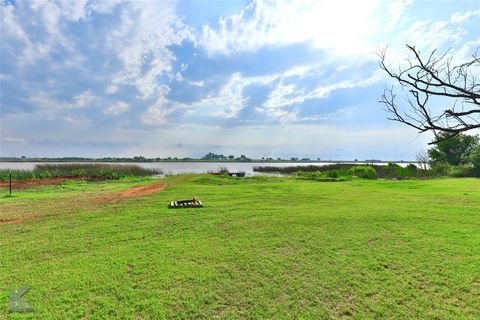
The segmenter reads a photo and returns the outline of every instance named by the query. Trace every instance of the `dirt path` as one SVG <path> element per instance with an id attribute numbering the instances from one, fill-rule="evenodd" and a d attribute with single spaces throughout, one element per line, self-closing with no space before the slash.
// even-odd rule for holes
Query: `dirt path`
<path id="1" fill-rule="evenodd" d="M 27 216 L 29 217 L 24 217 L 20 218 L 5 220 L 0 220 L 0 226 L 3 225 L 13 224 L 18 223 L 25 221 L 31 220 L 36 218 L 36 216 Z"/>
<path id="2" fill-rule="evenodd" d="M 121 200 L 123 199 L 135 197 L 147 195 L 159 192 L 166 188 L 166 184 L 150 184 L 152 185 L 134 187 L 118 192 L 112 193 L 95 199 L 99 202 L 109 202 Z"/>

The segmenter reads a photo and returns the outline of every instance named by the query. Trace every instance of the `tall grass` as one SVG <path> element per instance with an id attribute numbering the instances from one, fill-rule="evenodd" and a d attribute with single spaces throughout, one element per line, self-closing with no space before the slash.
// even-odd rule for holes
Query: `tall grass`
<path id="1" fill-rule="evenodd" d="M 270 173 L 293 174 L 299 171 L 307 172 L 322 171 L 328 171 L 336 169 L 337 170 L 349 168 L 353 165 L 347 164 L 331 164 L 329 165 L 317 165 L 295 166 L 288 166 L 284 167 L 280 166 L 254 166 L 253 171 Z"/>
<path id="2" fill-rule="evenodd" d="M 38 179 L 55 178 L 80 178 L 78 177 L 89 179 L 117 179 L 127 177 L 140 177 L 163 173 L 160 170 L 144 168 L 137 165 L 99 164 L 41 164 L 35 166 L 34 170 L 0 170 L 0 181 L 8 181 L 10 172 L 12 173 L 12 180 Z"/>

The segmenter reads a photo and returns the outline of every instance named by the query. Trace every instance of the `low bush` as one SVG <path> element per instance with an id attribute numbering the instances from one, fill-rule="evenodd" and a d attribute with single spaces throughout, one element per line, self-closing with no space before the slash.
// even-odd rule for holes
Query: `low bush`
<path id="1" fill-rule="evenodd" d="M 339 171 L 336 169 L 334 169 L 330 171 L 327 171 L 326 175 L 331 178 L 337 179 L 340 175 Z"/>
<path id="2" fill-rule="evenodd" d="M 448 175 L 454 177 L 469 177 L 474 175 L 473 171 L 474 171 L 472 167 L 466 166 L 454 166 L 456 167 L 451 167 L 448 172 Z"/>
<path id="3" fill-rule="evenodd" d="M 447 163 L 437 163 L 432 169 L 433 174 L 437 176 L 447 176 L 449 173 L 451 169 L 451 166 Z"/>
<path id="4" fill-rule="evenodd" d="M 367 179 L 377 179 L 377 174 L 376 169 L 370 166 L 355 166 L 350 169 L 352 175 L 360 178 Z"/>
<path id="5" fill-rule="evenodd" d="M 303 180 L 327 181 L 343 181 L 347 179 L 347 177 L 340 177 L 339 172 L 334 172 L 310 171 L 297 171 L 295 174 L 296 177 Z"/>

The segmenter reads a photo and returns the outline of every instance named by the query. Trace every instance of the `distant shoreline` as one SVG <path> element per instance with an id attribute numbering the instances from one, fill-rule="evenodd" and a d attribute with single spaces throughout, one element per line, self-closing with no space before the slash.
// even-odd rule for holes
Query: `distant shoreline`
<path id="1" fill-rule="evenodd" d="M 97 159 L 59 159 L 51 158 L 47 159 L 43 158 L 35 159 L 37 158 L 0 158 L 0 163 L 11 162 L 25 163 L 34 162 L 44 163 L 57 162 L 73 163 L 76 162 L 107 163 L 263 163 L 267 164 L 272 163 L 313 163 L 357 163 L 361 164 L 384 163 L 417 163 L 417 161 L 403 160 L 325 160 L 295 160 L 297 161 L 289 160 L 270 160 L 252 159 L 249 161 L 223 160 L 213 160 L 191 159 L 186 160 L 178 159 L 149 160 L 149 159 L 138 161 L 140 160 L 126 159 L 119 160 Z"/>

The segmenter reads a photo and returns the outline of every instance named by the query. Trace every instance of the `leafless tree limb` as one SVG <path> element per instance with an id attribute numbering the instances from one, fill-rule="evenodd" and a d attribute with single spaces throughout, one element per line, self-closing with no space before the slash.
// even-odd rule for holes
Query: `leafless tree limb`
<path id="1" fill-rule="evenodd" d="M 397 71 L 386 65 L 387 48 L 378 51 L 379 65 L 388 75 L 399 83 L 403 88 L 408 89 L 407 99 L 409 110 L 404 112 L 396 98 L 393 87 L 385 89 L 380 101 L 391 115 L 388 119 L 403 123 L 418 130 L 419 133 L 430 131 L 434 134 L 436 143 L 469 130 L 480 128 L 480 46 L 470 60 L 462 64 L 454 65 L 449 50 L 440 55 L 435 49 L 428 56 L 424 56 L 413 46 L 407 45 L 408 50 L 414 54 L 405 67 L 399 67 Z M 450 101 L 451 105 L 445 108 L 443 112 L 433 113 L 429 103 L 433 97 L 443 97 L 446 102 Z M 445 132 L 449 135 L 439 137 L 440 132 Z"/>

